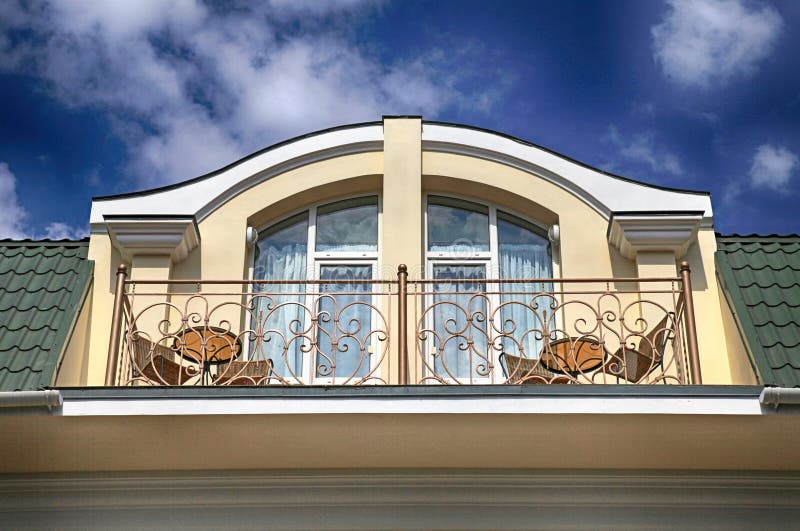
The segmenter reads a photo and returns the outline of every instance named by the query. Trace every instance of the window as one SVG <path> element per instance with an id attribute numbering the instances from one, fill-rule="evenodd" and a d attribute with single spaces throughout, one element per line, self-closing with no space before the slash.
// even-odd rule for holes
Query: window
<path id="1" fill-rule="evenodd" d="M 494 206 L 454 198 L 431 195 L 426 200 L 426 273 L 429 278 L 442 281 L 433 284 L 432 309 L 424 326 L 431 331 L 425 338 L 429 366 L 440 378 L 477 383 L 499 379 L 497 357 L 501 352 L 533 358 L 538 357 L 542 344 L 542 337 L 529 331 L 544 329 L 542 319 L 548 318 L 545 313 L 536 311 L 539 301 L 532 293 L 552 290 L 551 285 L 535 285 L 529 282 L 505 283 L 487 287 L 485 279 L 534 279 L 551 278 L 553 274 L 551 250 L 545 229 L 510 213 L 499 210 Z M 491 308 L 500 309 L 495 315 L 487 315 Z M 500 331 L 505 337 L 495 340 Z"/>
<path id="2" fill-rule="evenodd" d="M 310 279 L 329 281 L 318 285 L 290 284 L 255 285 L 255 291 L 269 294 L 256 298 L 252 328 L 261 330 L 264 338 L 251 344 L 250 355 L 252 359 L 271 359 L 274 366 L 274 373 L 288 380 L 314 381 L 321 383 L 368 375 L 370 370 L 372 305 L 371 285 L 367 284 L 351 284 L 348 280 L 369 280 L 375 278 L 378 248 L 378 196 L 368 196 L 349 199 L 315 207 L 284 220 L 262 231 L 256 245 L 253 276 L 257 279 L 294 281 Z"/>

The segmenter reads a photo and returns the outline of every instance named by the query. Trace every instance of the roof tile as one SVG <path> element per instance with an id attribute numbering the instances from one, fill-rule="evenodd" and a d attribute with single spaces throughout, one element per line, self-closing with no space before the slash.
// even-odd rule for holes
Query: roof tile
<path id="1" fill-rule="evenodd" d="M 800 235 L 784 236 L 718 236 L 717 266 L 727 295 L 733 304 L 756 366 L 765 384 L 793 387 L 800 387 Z"/>
<path id="2" fill-rule="evenodd" d="M 0 241 L 0 391 L 39 389 L 50 385 L 70 328 L 82 302 L 81 298 L 91 278 L 92 263 L 86 259 L 88 247 L 87 241 L 35 242 Z"/>

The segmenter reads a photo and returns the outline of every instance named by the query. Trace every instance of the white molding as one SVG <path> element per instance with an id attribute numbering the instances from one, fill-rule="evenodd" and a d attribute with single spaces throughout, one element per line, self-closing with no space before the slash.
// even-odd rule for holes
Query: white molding
<path id="1" fill-rule="evenodd" d="M 608 237 L 608 242 L 618 249 L 622 255 L 629 259 L 635 259 L 637 253 L 647 251 L 662 251 L 673 252 L 677 258 L 682 258 L 691 243 L 695 240 L 702 218 L 702 214 L 689 214 L 683 213 L 651 215 L 637 213 L 635 214 L 614 214 L 610 222 Z"/>
<path id="2" fill-rule="evenodd" d="M 424 398 L 424 409 L 418 399 L 389 397 L 363 398 L 358 399 L 325 397 L 317 398 L 261 397 L 233 398 L 183 398 L 179 400 L 171 398 L 65 398 L 62 408 L 50 415 L 70 417 L 95 416 L 215 416 L 258 415 L 273 416 L 343 414 L 384 415 L 389 414 L 422 415 L 441 414 L 456 415 L 495 414 L 522 415 L 664 415 L 717 416 L 721 415 L 752 416 L 779 414 L 770 408 L 762 407 L 757 397 L 631 397 L 531 396 L 489 397 Z"/>
<path id="3" fill-rule="evenodd" d="M 663 189 L 620 178 L 616 178 L 543 149 L 490 132 L 455 126 L 423 123 L 422 147 L 423 151 L 451 153 L 484 159 L 507 165 L 538 176 L 573 194 L 608 219 L 613 211 L 630 211 L 695 210 L 703 212 L 703 217 L 709 220 L 713 217 L 710 195 Z M 491 185 L 491 176 L 486 176 L 486 183 Z"/>
<path id="4" fill-rule="evenodd" d="M 227 201 L 246 190 L 279 174 L 305 165 L 346 155 L 381 151 L 383 147 L 383 125 L 373 124 L 336 130 L 301 138 L 255 155 L 209 176 L 162 190 L 147 191 L 131 195 L 94 200 L 90 217 L 90 226 L 93 233 L 105 233 L 104 215 L 190 215 L 201 221 Z M 540 177 L 573 194 L 607 219 L 616 211 L 696 210 L 703 212 L 704 222 L 709 224 L 713 216 L 709 195 L 662 189 L 610 176 L 540 148 L 493 133 L 462 127 L 423 123 L 422 150 L 460 154 L 505 164 Z M 490 174 L 486 179 L 487 184 L 492 184 Z"/>
<path id="5" fill-rule="evenodd" d="M 263 152 L 201 179 L 176 185 L 163 190 L 146 191 L 130 195 L 93 200 L 90 218 L 90 226 L 93 232 L 103 232 L 104 216 L 110 214 L 117 215 L 162 214 L 195 216 L 198 223 L 226 202 L 246 190 L 281 173 L 306 165 L 346 155 L 383 151 L 383 130 L 381 125 L 366 125 L 338 130 L 302 138 Z"/>
<path id="6" fill-rule="evenodd" d="M 800 478 L 795 474 L 749 474 L 732 471 L 683 473 L 665 472 L 522 470 L 343 471 L 335 470 L 285 471 L 216 471 L 8 476 L 0 479 L 0 518 L 18 528 L 162 528 L 357 529 L 471 529 L 482 528 L 505 529 L 645 528 L 650 529 L 701 528 L 705 529 L 792 528 L 800 517 Z"/>
<path id="7" fill-rule="evenodd" d="M 188 217 L 180 219 L 176 218 L 153 218 L 116 217 L 112 219 L 106 218 L 105 223 L 113 245 L 119 250 L 124 260 L 129 261 L 136 255 L 170 255 L 174 263 L 178 263 L 186 258 L 191 250 L 199 245 L 200 237 L 195 219 Z"/>

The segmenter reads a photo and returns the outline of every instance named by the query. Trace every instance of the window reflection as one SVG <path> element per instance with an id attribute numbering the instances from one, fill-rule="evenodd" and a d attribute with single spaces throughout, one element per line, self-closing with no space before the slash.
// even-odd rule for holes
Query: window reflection
<path id="1" fill-rule="evenodd" d="M 316 238 L 316 251 L 323 252 L 342 252 L 377 251 L 378 241 L 378 214 L 377 197 L 371 197 L 355 198 L 322 206 L 317 209 Z"/>
<path id="2" fill-rule="evenodd" d="M 478 252 L 489 251 L 489 224 L 488 207 L 479 204 L 437 196 L 429 196 L 427 211 L 428 235 L 428 251 L 435 251 Z"/>

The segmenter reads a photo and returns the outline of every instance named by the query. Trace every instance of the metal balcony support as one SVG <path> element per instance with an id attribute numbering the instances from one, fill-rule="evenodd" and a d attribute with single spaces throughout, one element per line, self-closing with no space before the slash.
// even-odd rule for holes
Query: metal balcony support
<path id="1" fill-rule="evenodd" d="M 128 273 L 126 264 L 120 264 L 117 270 L 114 305 L 110 336 L 107 367 L 105 382 L 106 387 L 115 385 L 120 343 L 124 295 L 125 281 Z"/>
<path id="2" fill-rule="evenodd" d="M 408 354 L 407 331 L 407 266 L 401 263 L 398 268 L 398 330 L 397 332 L 399 352 L 398 361 L 398 383 L 401 385 L 408 385 Z"/>
<path id="3" fill-rule="evenodd" d="M 689 364 L 691 379 L 691 384 L 698 385 L 702 385 L 702 380 L 698 348 L 695 314 L 691 283 L 691 271 L 688 261 L 682 261 L 680 267 L 683 293 L 685 306 L 684 315 L 685 328 L 687 337 L 687 342 L 689 354 Z"/>

